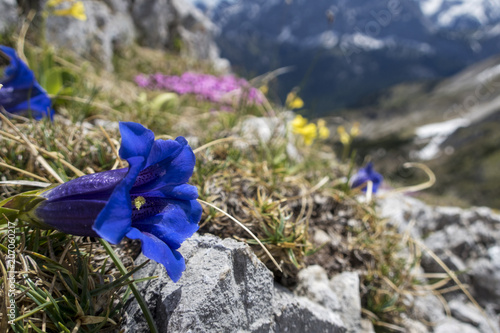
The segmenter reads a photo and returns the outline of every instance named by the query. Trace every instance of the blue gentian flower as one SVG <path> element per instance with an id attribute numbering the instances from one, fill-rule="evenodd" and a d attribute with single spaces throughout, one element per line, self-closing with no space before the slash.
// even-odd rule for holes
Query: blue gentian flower
<path id="1" fill-rule="evenodd" d="M 41 225 L 75 235 L 100 237 L 114 244 L 118 243 L 125 237 L 141 240 L 143 253 L 147 257 L 164 265 L 171 280 L 177 282 L 185 268 L 184 259 L 177 250 L 183 241 L 197 231 L 202 212 L 201 206 L 196 200 L 198 196 L 197 187 L 186 184 L 192 174 L 195 163 L 195 157 L 191 148 L 183 137 L 179 137 L 174 140 L 154 140 L 154 134 L 140 124 L 129 122 L 121 122 L 120 127 L 122 142 L 120 150 L 120 157 L 128 161 L 128 168 L 108 171 L 87 175 L 49 189 L 40 196 L 46 198 L 27 214 L 32 221 Z"/>
<path id="2" fill-rule="evenodd" d="M 36 80 L 34 74 L 24 62 L 19 58 L 14 49 L 0 45 L 0 51 L 10 58 L 10 63 L 5 69 L 4 77 L 0 77 L 0 84 L 4 85 L 0 91 L 0 104 L 7 112 L 15 114 L 26 114 L 30 115 L 35 119 L 39 120 L 46 116 L 52 119 L 54 111 L 51 107 L 52 102 L 47 93 L 39 84 Z"/>
<path id="3" fill-rule="evenodd" d="M 365 193 L 367 190 L 366 182 L 371 181 L 373 184 L 373 193 L 376 193 L 383 180 L 382 175 L 373 170 L 373 165 L 371 162 L 366 165 L 366 167 L 362 168 L 352 177 L 351 182 L 351 188 L 356 188 L 362 186 L 364 187 L 362 189 Z"/>

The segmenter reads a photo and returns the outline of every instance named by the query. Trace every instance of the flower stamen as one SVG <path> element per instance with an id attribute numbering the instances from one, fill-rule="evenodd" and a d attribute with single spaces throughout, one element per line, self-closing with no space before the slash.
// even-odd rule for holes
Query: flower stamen
<path id="1" fill-rule="evenodd" d="M 137 210 L 140 210 L 141 206 L 145 204 L 146 203 L 146 199 L 142 196 L 139 196 L 133 200 L 134 205 Z"/>

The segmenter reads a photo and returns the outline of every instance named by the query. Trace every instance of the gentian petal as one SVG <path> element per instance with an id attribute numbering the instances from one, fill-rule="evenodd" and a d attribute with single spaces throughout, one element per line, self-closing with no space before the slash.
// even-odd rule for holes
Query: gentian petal
<path id="1" fill-rule="evenodd" d="M 172 160 L 177 157 L 180 152 L 182 148 L 182 144 L 176 140 L 167 140 L 158 139 L 154 143 L 147 161 L 147 168 L 161 162 L 166 159 L 170 159 Z"/>
<path id="2" fill-rule="evenodd" d="M 128 168 L 124 168 L 122 169 L 112 170 L 86 175 L 75 179 L 57 186 L 43 193 L 43 197 L 44 197 L 52 201 L 62 200 L 91 199 L 108 199 L 116 186 L 127 174 Z"/>
<path id="3" fill-rule="evenodd" d="M 198 191 L 196 187 L 192 185 L 186 184 L 182 184 L 180 185 L 168 185 L 163 187 L 159 190 L 155 191 L 151 191 L 147 193 L 147 197 L 158 197 L 170 199 L 187 200 L 194 200 L 198 198 Z"/>
<path id="4" fill-rule="evenodd" d="M 0 83 L 6 86 L 12 86 L 17 89 L 23 89 L 28 88 L 32 86 L 35 79 L 33 72 L 29 68 L 18 56 L 15 50 L 11 48 L 6 46 L 0 45 L 0 50 L 7 55 L 10 59 L 10 64 L 5 69 L 5 78 L 0 81 Z"/>
<path id="5" fill-rule="evenodd" d="M 45 200 L 38 205 L 34 213 L 35 219 L 53 228 L 66 233 L 81 236 L 90 236 L 95 237 L 99 235 L 92 229 L 95 219 L 106 204 L 106 201 L 100 200 L 75 200 L 55 201 Z"/>
<path id="6" fill-rule="evenodd" d="M 129 165 L 129 169 L 127 174 L 120 183 L 116 186 L 111 195 L 108 202 L 95 221 L 93 228 L 102 238 L 114 244 L 119 243 L 131 228 L 132 204 L 130 194 L 130 190 L 134 184 L 138 175 L 145 166 L 154 141 L 154 133 L 139 124 L 130 122 L 120 122 L 120 131 L 122 138 L 122 144 L 120 150 L 120 156 L 128 161 Z"/>
<path id="7" fill-rule="evenodd" d="M 373 170 L 373 165 L 370 161 L 366 167 L 362 168 L 354 175 L 352 179 L 352 183 L 351 187 L 354 188 L 358 187 L 369 181 L 373 182 L 373 192 L 376 193 L 383 180 L 383 176 Z M 362 190 L 365 192 L 367 191 L 367 187 L 365 185 Z"/>
<path id="8" fill-rule="evenodd" d="M 146 168 L 140 173 L 134 186 L 133 192 L 153 191 L 159 179 L 167 173 L 166 169 L 171 162 L 179 155 L 182 150 L 182 146 L 178 142 L 171 140 L 155 140 L 146 164 Z"/>
<path id="9" fill-rule="evenodd" d="M 142 156 L 146 159 L 144 161 L 145 163 L 151 151 L 154 141 L 154 133 L 140 124 L 132 122 L 120 122 L 119 127 L 122 141 L 119 153 L 121 158 L 127 160 L 132 157 L 138 156 Z"/>
<path id="10" fill-rule="evenodd" d="M 184 137 L 179 137 L 174 141 L 156 140 L 148 160 L 148 167 L 139 175 L 138 180 L 133 188 L 132 193 L 136 194 L 158 190 L 166 186 L 180 185 L 186 183 L 192 175 L 195 163 L 195 157 L 191 148 Z"/>
<path id="11" fill-rule="evenodd" d="M 109 199 L 108 202 L 98 216 L 92 228 L 98 233 L 100 237 L 113 244 L 119 243 L 131 227 L 132 205 L 129 192 L 134 183 L 137 176 L 145 163 L 145 159 L 140 156 L 128 158 L 129 166 L 129 170 L 127 174 L 120 183 L 116 186 Z"/>
<path id="12" fill-rule="evenodd" d="M 367 182 L 369 179 L 369 178 L 366 172 L 362 169 L 356 173 L 353 178 L 351 187 L 354 188 L 356 188 Z"/>
<path id="13" fill-rule="evenodd" d="M 34 118 L 39 120 L 47 115 L 51 120 L 55 111 L 51 108 L 52 102 L 46 92 L 37 82 L 33 73 L 25 63 L 19 58 L 14 49 L 0 45 L 0 50 L 10 58 L 10 63 L 5 69 L 5 77 L 0 77 L 0 82 L 4 87 L 0 91 L 0 104 L 10 113 L 18 114 L 27 112 Z"/>
<path id="14" fill-rule="evenodd" d="M 133 227 L 145 232 L 153 234 L 167 244 L 173 249 L 178 249 L 184 240 L 192 236 L 199 228 L 198 223 L 201 217 L 202 211 L 201 205 L 195 200 L 188 201 L 186 200 L 166 200 L 166 205 L 162 212 L 154 216 L 138 221 L 133 221 Z"/>
<path id="15" fill-rule="evenodd" d="M 20 95 L 23 97 L 15 96 L 9 101 L 4 102 L 0 101 L 5 110 L 13 114 L 25 113 L 33 117 L 34 119 L 39 120 L 45 117 L 52 119 L 55 112 L 51 107 L 52 101 L 44 91 L 36 91 L 36 87 L 27 91 L 23 90 L 18 92 L 19 91 L 14 90 L 14 95 Z"/>
<path id="16" fill-rule="evenodd" d="M 126 236 L 131 239 L 140 239 L 142 243 L 142 251 L 145 256 L 161 264 L 165 267 L 170 278 L 175 282 L 179 280 L 185 268 L 185 263 L 184 259 L 178 251 L 173 250 L 166 244 L 158 238 L 151 234 L 144 232 L 142 232 L 135 228 L 131 228 Z"/>

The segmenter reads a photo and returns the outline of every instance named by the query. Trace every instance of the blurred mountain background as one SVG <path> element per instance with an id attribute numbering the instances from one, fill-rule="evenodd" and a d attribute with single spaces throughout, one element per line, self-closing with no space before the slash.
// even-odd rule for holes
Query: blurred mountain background
<path id="1" fill-rule="evenodd" d="M 500 124 L 500 65 L 500 0 L 494 0 L 328 0 L 242 0 L 238 1 L 196 1 L 197 6 L 208 15 L 219 29 L 216 41 L 223 57 L 228 59 L 236 72 L 250 78 L 283 67 L 290 67 L 289 71 L 277 77 L 272 86 L 271 98 L 283 102 L 288 92 L 297 89 L 305 102 L 304 114 L 309 117 L 326 117 L 330 124 L 359 121 L 362 125 L 362 137 L 355 143 L 361 160 L 368 156 L 378 163 L 380 169 L 394 181 L 408 182 L 421 180 L 419 176 L 401 170 L 405 161 L 424 161 L 436 173 L 437 183 L 430 192 L 443 203 L 485 205 L 500 207 L 500 174 L 500 141 L 497 133 Z"/>
<path id="2" fill-rule="evenodd" d="M 308 113 L 319 116 L 328 115 L 340 109 L 371 103 L 376 96 L 392 85 L 409 81 L 438 79 L 452 75 L 469 65 L 496 54 L 500 48 L 500 4 L 499 0 L 460 1 L 428 0 L 424 1 L 404 0 L 341 0 L 337 1 L 325 0 L 306 1 L 296 0 L 244 0 L 233 2 L 224 1 L 205 9 L 221 32 L 216 40 L 223 57 L 227 58 L 236 70 L 251 77 L 281 67 L 292 66 L 293 70 L 279 77 L 277 87 L 278 96 L 282 99 L 295 85 L 300 87 L 301 95 L 308 106 Z"/>

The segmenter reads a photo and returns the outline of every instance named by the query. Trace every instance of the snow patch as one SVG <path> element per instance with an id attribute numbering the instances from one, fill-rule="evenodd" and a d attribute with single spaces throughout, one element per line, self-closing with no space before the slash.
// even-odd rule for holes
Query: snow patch
<path id="1" fill-rule="evenodd" d="M 384 42 L 380 40 L 361 33 L 356 33 L 352 35 L 352 40 L 355 45 L 366 50 L 374 50 L 383 48 L 385 44 Z"/>
<path id="2" fill-rule="evenodd" d="M 494 79 L 498 76 L 500 75 L 500 64 L 490 68 L 489 68 L 477 74 L 477 79 L 479 82 L 486 83 L 493 80 Z"/>
<path id="3" fill-rule="evenodd" d="M 293 35 L 292 30 L 290 26 L 284 26 L 277 38 L 277 41 L 281 43 L 286 42 L 292 43 L 296 40 L 294 36 Z"/>
<path id="4" fill-rule="evenodd" d="M 438 156 L 440 152 L 440 145 L 452 134 L 459 128 L 466 127 L 470 124 L 469 120 L 463 118 L 459 118 L 443 122 L 430 124 L 422 126 L 416 129 L 416 138 L 421 140 L 430 139 L 430 142 L 422 149 L 415 155 L 422 160 L 430 160 Z"/>
<path id="5" fill-rule="evenodd" d="M 443 3 L 443 0 L 422 0 L 420 4 L 421 9 L 423 13 L 427 16 L 431 16 L 437 13 L 440 9 Z"/>
<path id="6" fill-rule="evenodd" d="M 482 25 L 488 24 L 500 17 L 500 0 L 420 0 L 420 6 L 422 13 L 428 17 L 433 18 L 437 20 L 438 25 L 446 27 L 452 26 L 456 21 L 463 17 L 468 17 L 475 20 Z"/>
<path id="7" fill-rule="evenodd" d="M 483 24 L 487 24 L 489 20 L 485 12 L 485 8 L 482 0 L 468 0 L 460 4 L 458 4 L 452 7 L 448 10 L 442 13 L 438 16 L 438 20 L 439 24 L 445 26 L 449 26 L 453 24 L 457 19 L 463 16 L 468 16 L 476 19 L 479 23 Z"/>
<path id="8" fill-rule="evenodd" d="M 330 31 L 325 31 L 319 36 L 319 40 L 322 46 L 327 49 L 331 49 L 335 47 L 338 43 L 339 39 L 337 35 L 334 32 Z"/>

